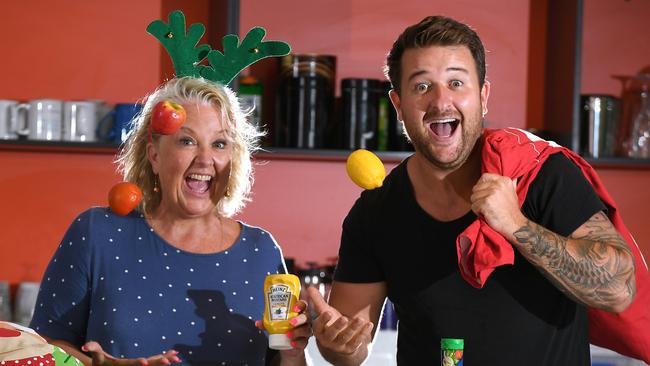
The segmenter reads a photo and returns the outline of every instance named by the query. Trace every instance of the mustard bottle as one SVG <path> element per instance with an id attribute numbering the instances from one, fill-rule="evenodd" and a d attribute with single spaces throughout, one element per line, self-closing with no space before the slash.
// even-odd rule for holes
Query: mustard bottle
<path id="1" fill-rule="evenodd" d="M 293 310 L 297 303 L 299 298 L 300 288 L 300 281 L 297 276 L 289 274 L 275 274 L 266 276 L 264 286 L 265 310 L 263 316 L 263 323 L 265 328 L 269 333 L 269 347 L 278 350 L 286 350 L 294 348 L 290 345 L 291 340 L 285 334 L 294 327 L 288 322 L 299 314 Z"/>

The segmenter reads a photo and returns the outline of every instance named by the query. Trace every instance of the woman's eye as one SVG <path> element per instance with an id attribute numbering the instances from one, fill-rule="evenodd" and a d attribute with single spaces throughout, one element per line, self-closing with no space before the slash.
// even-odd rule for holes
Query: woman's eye
<path id="1" fill-rule="evenodd" d="M 180 139 L 180 143 L 183 145 L 193 145 L 194 143 L 195 142 L 191 139 L 186 137 Z"/>
<path id="2" fill-rule="evenodd" d="M 429 87 L 429 85 L 424 83 L 418 83 L 420 84 L 416 84 L 415 88 L 417 92 L 423 93 L 427 91 Z"/>
<path id="3" fill-rule="evenodd" d="M 450 84 L 453 88 L 457 88 L 462 86 L 463 84 L 463 82 L 458 80 L 452 80 L 450 83 Z"/>
<path id="4" fill-rule="evenodd" d="M 218 141 L 214 143 L 214 147 L 218 149 L 224 149 L 226 146 L 226 142 L 222 141 Z"/>

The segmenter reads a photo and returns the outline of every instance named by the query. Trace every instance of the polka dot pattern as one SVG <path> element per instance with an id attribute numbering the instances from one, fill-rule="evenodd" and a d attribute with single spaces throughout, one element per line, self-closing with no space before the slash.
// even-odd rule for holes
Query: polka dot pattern
<path id="1" fill-rule="evenodd" d="M 42 282 L 38 303 L 31 326 L 47 336 L 80 344 L 89 339 L 97 340 L 107 352 L 127 358 L 150 356 L 172 348 L 180 352 L 179 356 L 187 365 L 198 359 L 213 364 L 240 365 L 263 365 L 267 344 L 266 335 L 254 326 L 254 320 L 262 318 L 263 306 L 262 286 L 266 273 L 285 272 L 281 251 L 272 236 L 262 229 L 241 223 L 241 236 L 227 251 L 211 254 L 189 253 L 172 246 L 157 235 L 140 215 L 134 213 L 125 217 L 115 215 L 107 208 L 93 208 L 83 213 L 70 227 L 57 251 L 44 276 L 52 280 Z"/>

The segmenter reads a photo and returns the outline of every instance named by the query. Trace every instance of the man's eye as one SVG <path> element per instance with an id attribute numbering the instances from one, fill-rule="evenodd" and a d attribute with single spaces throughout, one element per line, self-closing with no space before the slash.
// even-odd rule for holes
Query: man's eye
<path id="1" fill-rule="evenodd" d="M 427 91 L 429 87 L 429 85 L 424 83 L 418 83 L 415 88 L 417 92 L 423 93 Z"/>
<path id="2" fill-rule="evenodd" d="M 450 82 L 450 84 L 453 88 L 457 88 L 462 86 L 463 84 L 463 82 L 458 80 L 454 80 Z"/>

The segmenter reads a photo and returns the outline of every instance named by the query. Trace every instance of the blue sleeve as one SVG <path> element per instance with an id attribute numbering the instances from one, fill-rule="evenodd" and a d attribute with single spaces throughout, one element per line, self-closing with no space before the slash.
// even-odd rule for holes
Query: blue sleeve
<path id="1" fill-rule="evenodd" d="M 42 280 L 33 317 L 29 326 L 40 334 L 55 339 L 64 340 L 80 347 L 85 342 L 91 289 L 91 262 L 92 238 L 90 232 L 92 209 L 79 215 L 70 226 L 47 267 Z"/>
<path id="2" fill-rule="evenodd" d="M 262 237 L 267 237 L 270 241 L 270 246 L 275 248 L 275 254 L 272 260 L 274 263 L 273 265 L 276 269 L 278 274 L 286 274 L 288 273 L 281 248 L 274 237 L 271 233 L 265 230 L 261 229 L 260 232 Z"/>

